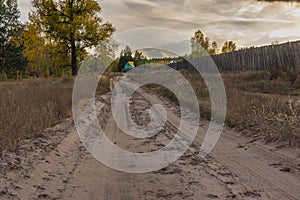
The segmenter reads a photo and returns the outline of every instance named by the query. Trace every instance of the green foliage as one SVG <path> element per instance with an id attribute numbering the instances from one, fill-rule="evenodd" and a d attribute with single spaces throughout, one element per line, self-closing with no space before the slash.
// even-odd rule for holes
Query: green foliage
<path id="1" fill-rule="evenodd" d="M 231 41 L 227 41 L 223 44 L 222 49 L 222 53 L 226 53 L 235 51 L 237 50 L 237 46 L 235 42 Z"/>
<path id="2" fill-rule="evenodd" d="M 27 74 L 31 76 L 39 77 L 44 76 L 46 77 L 51 75 L 56 76 L 58 75 L 61 76 L 62 72 L 66 70 L 69 66 L 69 61 L 65 58 L 69 56 L 68 55 L 64 48 L 66 46 L 59 43 L 54 42 L 48 40 L 40 31 L 38 27 L 32 23 L 26 24 L 26 28 L 23 34 L 24 36 L 24 41 L 25 47 L 24 54 L 29 61 L 27 70 Z"/>
<path id="3" fill-rule="evenodd" d="M 193 37 L 192 37 L 190 41 L 192 50 L 191 57 L 196 57 L 209 55 L 213 55 L 218 53 L 218 46 L 216 42 L 214 40 L 211 45 L 210 43 L 210 39 L 204 35 L 204 34 L 201 30 L 197 30 L 199 31 L 196 31 Z"/>
<path id="4" fill-rule="evenodd" d="M 89 48 L 95 47 L 111 36 L 114 31 L 112 24 L 107 22 L 103 23 L 99 15 L 101 8 L 97 1 L 93 0 L 33 0 L 33 5 L 35 10 L 30 16 L 30 21 L 36 25 L 46 37 L 50 41 L 55 42 L 57 46 L 59 46 L 61 51 L 70 57 L 72 70 L 73 75 L 77 75 L 77 69 L 78 61 L 80 62 L 87 55 L 86 49 Z"/>
<path id="5" fill-rule="evenodd" d="M 210 45 L 210 39 L 204 35 L 204 33 L 200 30 L 199 30 L 195 32 L 194 36 L 190 39 L 192 51 L 191 56 L 192 58 L 197 57 L 210 55 L 214 55 L 219 53 L 219 50 L 218 45 L 216 41 L 213 41 Z M 237 46 L 235 42 L 231 41 L 226 41 L 223 45 L 221 49 L 221 52 L 224 53 L 235 51 L 237 50 Z"/>
<path id="6" fill-rule="evenodd" d="M 121 51 L 118 65 L 119 70 L 120 72 L 123 68 L 124 70 L 124 67 L 128 61 L 133 61 L 132 51 L 130 47 L 128 46 L 126 46 L 124 50 Z"/>
<path id="7" fill-rule="evenodd" d="M 27 61 L 23 55 L 24 45 L 22 42 L 22 32 L 23 26 L 19 20 L 20 14 L 16 0 L 0 0 L 0 70 L 2 77 L 13 78 L 18 78 L 23 75 L 25 68 L 26 70 Z"/>
<path id="8" fill-rule="evenodd" d="M 133 54 L 131 48 L 128 46 L 126 46 L 125 49 L 124 49 L 121 51 L 117 66 L 118 66 L 119 71 L 121 71 L 125 68 L 124 67 L 128 61 L 133 61 L 135 66 L 140 66 L 146 64 L 148 61 L 148 59 L 144 56 L 142 52 L 138 52 L 140 51 L 136 50 L 133 57 Z"/>
<path id="9" fill-rule="evenodd" d="M 212 55 L 218 54 L 218 52 L 219 52 L 217 43 L 214 41 L 212 44 L 211 48 L 209 50 L 209 54 Z"/>
<path id="10" fill-rule="evenodd" d="M 46 48 L 45 40 L 46 39 L 41 36 L 36 28 L 33 24 L 27 24 L 26 28 L 23 34 L 24 36 L 24 41 L 25 47 L 24 54 L 28 60 L 29 61 L 27 71 L 28 75 L 35 76 L 39 77 L 43 75 L 47 76 L 49 75 L 49 71 L 48 66 L 49 60 L 47 60 L 47 54 L 48 48 Z"/>
<path id="11" fill-rule="evenodd" d="M 137 49 L 135 52 L 135 54 L 133 59 L 135 66 L 139 66 L 145 64 L 147 62 L 147 58 L 141 53 L 143 52 L 139 52 Z"/>
<path id="12" fill-rule="evenodd" d="M 210 45 L 209 42 L 209 38 L 205 36 L 203 32 L 201 30 L 197 30 L 194 35 L 191 39 L 190 41 L 191 43 L 192 52 L 191 56 L 193 57 L 197 57 L 206 55 L 208 51 Z"/>
<path id="13" fill-rule="evenodd" d="M 24 48 L 23 44 L 17 45 L 16 47 L 16 45 L 12 43 L 7 43 L 9 44 L 5 45 L 5 51 L 3 55 L 4 59 L 3 65 L 4 71 L 5 75 L 6 73 L 7 78 L 21 78 L 25 72 L 27 64 L 27 61 L 25 57 L 24 59 L 23 52 Z"/>

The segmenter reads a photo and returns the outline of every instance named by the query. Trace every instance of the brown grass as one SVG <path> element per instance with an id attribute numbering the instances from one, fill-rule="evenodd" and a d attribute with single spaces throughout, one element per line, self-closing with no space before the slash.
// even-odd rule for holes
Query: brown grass
<path id="1" fill-rule="evenodd" d="M 1 91 L 0 96 L 0 154 L 4 149 L 12 150 L 16 150 L 23 140 L 40 136 L 42 130 L 52 126 L 71 116 L 72 97 L 72 93 L 74 78 L 68 77 L 70 78 L 54 78 L 29 80 L 7 81 L 0 82 Z M 97 95 L 103 94 L 109 91 L 109 78 L 106 77 L 101 80 L 97 91 Z"/>
<path id="2" fill-rule="evenodd" d="M 242 132 L 246 135 L 265 141 L 266 143 L 275 142 L 281 145 L 289 146 L 300 147 L 300 75 L 294 77 L 286 72 L 275 72 L 279 74 L 274 77 L 274 72 L 261 71 L 257 72 L 230 72 L 222 74 L 227 94 L 227 111 L 226 124 L 230 127 Z M 199 101 L 201 116 L 209 121 L 211 114 L 210 112 L 211 106 L 208 90 L 203 80 L 200 75 L 194 72 L 185 71 L 181 71 L 184 76 L 189 80 L 194 89 Z M 168 98 L 176 103 L 176 98 L 174 94 L 164 88 L 159 88 L 160 94 Z"/>
<path id="3" fill-rule="evenodd" d="M 267 143 L 275 142 L 281 145 L 286 145 L 296 147 L 300 147 L 300 88 L 291 80 L 289 75 L 276 77 L 274 80 L 272 77 L 272 72 L 267 72 L 244 72 L 223 74 L 223 78 L 227 92 L 228 102 L 227 125 L 238 130 L 243 131 L 246 135 L 261 139 Z"/>

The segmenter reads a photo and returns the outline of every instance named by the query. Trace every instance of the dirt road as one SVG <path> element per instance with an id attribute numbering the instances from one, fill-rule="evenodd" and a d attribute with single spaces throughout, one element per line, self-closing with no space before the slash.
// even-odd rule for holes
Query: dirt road
<path id="1" fill-rule="evenodd" d="M 16 153 L 4 152 L 1 159 L 0 199 L 61 199 L 96 200 L 167 199 L 274 199 L 300 199 L 300 155 L 298 150 L 284 149 L 264 145 L 250 139 L 241 137 L 239 133 L 229 130 L 225 130 L 218 144 L 210 155 L 204 159 L 197 156 L 202 140 L 207 128 L 207 122 L 201 122 L 198 134 L 195 141 L 186 153 L 170 166 L 155 172 L 140 174 L 130 174 L 121 172 L 108 168 L 92 157 L 84 147 L 77 134 L 71 118 L 45 131 L 42 137 L 26 141 Z M 163 101 L 169 113 L 173 113 L 162 131 L 154 137 L 141 140 L 128 136 L 118 129 L 111 114 L 110 105 L 110 93 L 97 99 L 97 106 L 101 110 L 98 118 L 108 137 L 113 143 L 126 150 L 139 153 L 158 150 L 169 142 L 177 131 L 178 108 L 153 94 L 142 91 L 133 96 L 131 106 L 132 119 L 141 125 L 147 125 L 149 121 L 148 110 L 151 105 Z"/>

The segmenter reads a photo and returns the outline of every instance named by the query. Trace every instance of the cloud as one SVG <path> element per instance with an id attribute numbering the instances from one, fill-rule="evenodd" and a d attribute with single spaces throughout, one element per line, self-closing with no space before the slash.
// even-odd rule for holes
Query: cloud
<path id="1" fill-rule="evenodd" d="M 180 0 L 103 0 L 99 2 L 102 7 L 102 17 L 106 20 L 112 22 L 117 29 L 117 33 L 135 28 L 146 27 L 160 27 L 167 28 L 182 32 L 189 39 L 197 29 L 201 29 L 211 40 L 215 40 L 220 44 L 227 40 L 233 40 L 237 42 L 239 46 L 258 45 L 268 44 L 275 40 L 282 41 L 300 39 L 300 26 L 298 22 L 300 19 L 300 4 L 294 3 L 285 3 L 279 2 L 273 3 L 269 3 L 253 0 Z M 27 14 L 31 7 L 30 0 L 20 0 L 19 5 L 22 12 L 22 20 L 27 20 Z M 138 35 L 135 37 L 144 37 Z"/>
<path id="2" fill-rule="evenodd" d="M 21 14 L 21 21 L 26 21 L 28 18 L 28 14 L 32 8 L 31 4 L 31 0 L 18 0 L 18 4 Z"/>

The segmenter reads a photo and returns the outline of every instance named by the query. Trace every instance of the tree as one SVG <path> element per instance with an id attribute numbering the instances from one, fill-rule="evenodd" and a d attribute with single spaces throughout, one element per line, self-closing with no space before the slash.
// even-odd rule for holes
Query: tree
<path id="1" fill-rule="evenodd" d="M 135 65 L 135 66 L 139 66 L 145 64 L 147 62 L 147 58 L 142 54 L 144 53 L 137 51 L 139 50 L 136 50 L 134 56 L 133 60 Z"/>
<path id="2" fill-rule="evenodd" d="M 19 22 L 20 13 L 18 9 L 17 0 L 0 0 L 0 67 L 1 73 L 10 78 L 16 77 L 20 75 L 26 68 L 27 62 L 23 55 L 24 46 L 22 42 L 22 31 L 23 27 L 20 21 Z"/>
<path id="3" fill-rule="evenodd" d="M 95 47 L 108 38 L 110 38 L 114 30 L 114 29 L 111 23 L 102 23 L 102 20 L 99 16 L 101 9 L 100 5 L 94 0 L 33 0 L 33 5 L 35 10 L 31 15 L 30 20 L 34 23 L 39 26 L 42 32 L 49 37 L 49 40 L 53 40 L 59 46 L 69 54 L 71 58 L 72 75 L 77 75 L 78 69 L 77 70 L 78 59 L 80 62 L 87 53 L 85 49 Z"/>
<path id="4" fill-rule="evenodd" d="M 237 46 L 235 42 L 231 41 L 227 41 L 223 44 L 222 49 L 222 53 L 226 53 L 235 51 L 237 50 Z"/>
<path id="5" fill-rule="evenodd" d="M 29 61 L 27 69 L 27 73 L 31 76 L 39 77 L 44 76 L 46 77 L 50 75 L 61 76 L 65 74 L 70 72 L 69 67 L 69 62 L 65 58 L 69 56 L 63 48 L 66 46 L 47 39 L 47 37 L 41 33 L 40 29 L 33 23 L 27 23 L 23 34 L 24 36 L 24 44 L 25 46 L 24 55 L 27 59 Z"/>
<path id="6" fill-rule="evenodd" d="M 209 54 L 212 55 L 218 54 L 218 50 L 219 51 L 217 43 L 215 42 L 216 41 L 212 42 L 212 45 L 209 49 Z"/>
<path id="7" fill-rule="evenodd" d="M 191 56 L 194 57 L 205 56 L 209 54 L 209 55 L 213 55 L 218 53 L 219 51 L 218 46 L 216 41 L 213 41 L 210 45 L 210 39 L 204 35 L 204 34 L 201 30 L 197 30 L 194 35 L 191 39 L 190 41 L 191 43 L 192 52 Z"/>
<path id="8" fill-rule="evenodd" d="M 29 75 L 38 77 L 42 75 L 44 71 L 42 66 L 45 66 L 47 62 L 46 55 L 46 51 L 47 49 L 45 44 L 45 40 L 46 39 L 41 36 L 36 28 L 33 24 L 27 24 L 26 29 L 24 32 L 24 43 L 25 47 L 24 54 L 28 60 L 29 61 L 27 70 Z"/>
<path id="9" fill-rule="evenodd" d="M 128 46 L 126 46 L 125 49 L 124 49 L 121 51 L 118 65 L 119 70 L 121 71 L 124 67 L 128 61 L 133 61 L 132 52 L 131 48 Z"/>
<path id="10" fill-rule="evenodd" d="M 192 57 L 197 57 L 205 55 L 209 50 L 210 45 L 209 40 L 209 38 L 205 36 L 201 30 L 197 30 L 194 35 L 191 39 L 190 41 L 191 43 L 192 53 Z"/>

